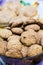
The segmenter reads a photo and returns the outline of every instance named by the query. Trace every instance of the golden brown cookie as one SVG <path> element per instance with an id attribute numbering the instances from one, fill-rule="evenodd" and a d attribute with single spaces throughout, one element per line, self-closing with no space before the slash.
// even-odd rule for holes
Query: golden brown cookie
<path id="1" fill-rule="evenodd" d="M 22 33 L 21 36 L 21 42 L 27 46 L 32 45 L 30 44 L 35 44 L 37 41 L 37 35 L 35 31 L 31 29 L 29 29 L 29 30 Z"/>
<path id="2" fill-rule="evenodd" d="M 31 46 L 28 48 L 28 56 L 34 56 L 42 53 L 42 46 L 38 45 L 39 44 L 35 44 Z"/>
<path id="3" fill-rule="evenodd" d="M 23 29 L 16 27 L 11 29 L 13 33 L 18 34 L 19 34 L 23 33 Z"/>
<path id="4" fill-rule="evenodd" d="M 9 57 L 16 58 L 22 58 L 22 54 L 21 53 L 18 49 L 14 48 L 15 49 L 11 49 L 7 51 L 5 55 Z"/>
<path id="5" fill-rule="evenodd" d="M 30 24 L 32 25 L 27 25 L 25 28 L 25 30 L 32 29 L 36 31 L 39 31 L 40 30 L 40 26 L 36 24 Z"/>
<path id="6" fill-rule="evenodd" d="M 17 49 L 21 50 L 22 46 L 21 42 L 19 40 L 13 39 L 14 40 L 9 40 L 8 44 L 7 45 L 8 50 L 9 49 L 13 48 L 17 48 Z"/>
<path id="7" fill-rule="evenodd" d="M 12 32 L 10 30 L 6 29 L 1 29 L 0 32 L 0 37 L 5 38 L 5 39 L 12 35 Z"/>

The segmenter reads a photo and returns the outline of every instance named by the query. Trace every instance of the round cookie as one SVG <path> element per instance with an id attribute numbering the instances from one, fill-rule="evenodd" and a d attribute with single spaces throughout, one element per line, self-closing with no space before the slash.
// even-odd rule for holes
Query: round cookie
<path id="1" fill-rule="evenodd" d="M 0 32 L 0 37 L 5 38 L 5 39 L 12 35 L 12 32 L 10 30 L 6 29 L 1 29 Z"/>
<path id="2" fill-rule="evenodd" d="M 22 46 L 21 42 L 19 40 L 13 39 L 14 40 L 9 40 L 8 44 L 7 45 L 7 49 L 16 48 L 19 50 L 21 50 Z"/>
<path id="3" fill-rule="evenodd" d="M 11 49 L 7 51 L 5 55 L 9 57 L 16 58 L 22 58 L 22 54 L 21 53 L 18 49 L 14 48 L 15 49 Z"/>
<path id="4" fill-rule="evenodd" d="M 30 24 L 32 25 L 27 25 L 25 28 L 25 30 L 32 29 L 36 31 L 39 31 L 40 30 L 40 26 L 36 24 Z"/>
<path id="5" fill-rule="evenodd" d="M 42 46 L 38 45 L 39 44 L 35 44 L 31 46 L 28 48 L 28 56 L 34 56 L 42 53 Z"/>
<path id="6" fill-rule="evenodd" d="M 23 33 L 23 29 L 16 27 L 11 29 L 13 33 L 18 34 L 19 34 Z"/>
<path id="7" fill-rule="evenodd" d="M 29 29 L 29 30 L 22 33 L 21 36 L 21 42 L 27 46 L 32 45 L 30 44 L 35 44 L 37 41 L 37 35 L 35 31 L 31 29 Z"/>

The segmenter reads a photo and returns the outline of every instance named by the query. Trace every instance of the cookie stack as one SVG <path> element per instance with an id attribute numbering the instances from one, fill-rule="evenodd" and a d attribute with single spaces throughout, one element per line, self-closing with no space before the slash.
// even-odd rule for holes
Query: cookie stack
<path id="1" fill-rule="evenodd" d="M 21 58 L 29 56 L 33 56 L 41 54 L 43 51 L 43 25 L 42 27 L 43 23 L 40 21 L 32 18 L 35 14 L 36 16 L 37 11 L 34 9 L 36 8 L 34 8 L 30 6 L 31 7 L 26 6 L 22 6 L 20 3 L 16 4 L 18 3 L 10 3 L 8 6 L 8 3 L 6 4 L 1 8 L 4 8 L 0 10 L 0 27 L 4 27 L 1 29 L 0 30 L 0 54 L 3 55 L 14 58 Z M 18 8 L 17 6 L 18 5 Z"/>

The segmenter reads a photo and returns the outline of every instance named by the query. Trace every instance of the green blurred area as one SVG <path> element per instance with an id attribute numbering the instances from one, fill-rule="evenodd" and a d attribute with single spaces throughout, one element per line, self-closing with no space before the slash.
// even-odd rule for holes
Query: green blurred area
<path id="1" fill-rule="evenodd" d="M 32 5 L 29 3 L 23 2 L 25 1 L 20 1 L 21 4 L 26 5 L 30 5 L 28 6 Z"/>

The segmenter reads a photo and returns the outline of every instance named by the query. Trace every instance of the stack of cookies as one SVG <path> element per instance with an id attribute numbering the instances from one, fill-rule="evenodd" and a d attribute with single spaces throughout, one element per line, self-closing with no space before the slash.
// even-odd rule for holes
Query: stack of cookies
<path id="1" fill-rule="evenodd" d="M 33 56 L 41 54 L 43 51 L 43 22 L 35 19 L 33 19 L 33 15 L 34 17 L 37 13 L 37 11 L 34 7 L 30 6 L 24 6 L 19 3 L 13 3 L 15 2 L 11 3 L 7 3 L 1 8 L 0 13 L 0 27 L 3 27 L 1 28 L 0 29 L 0 54 L 3 55 L 14 58 L 21 58 L 29 56 Z"/>

